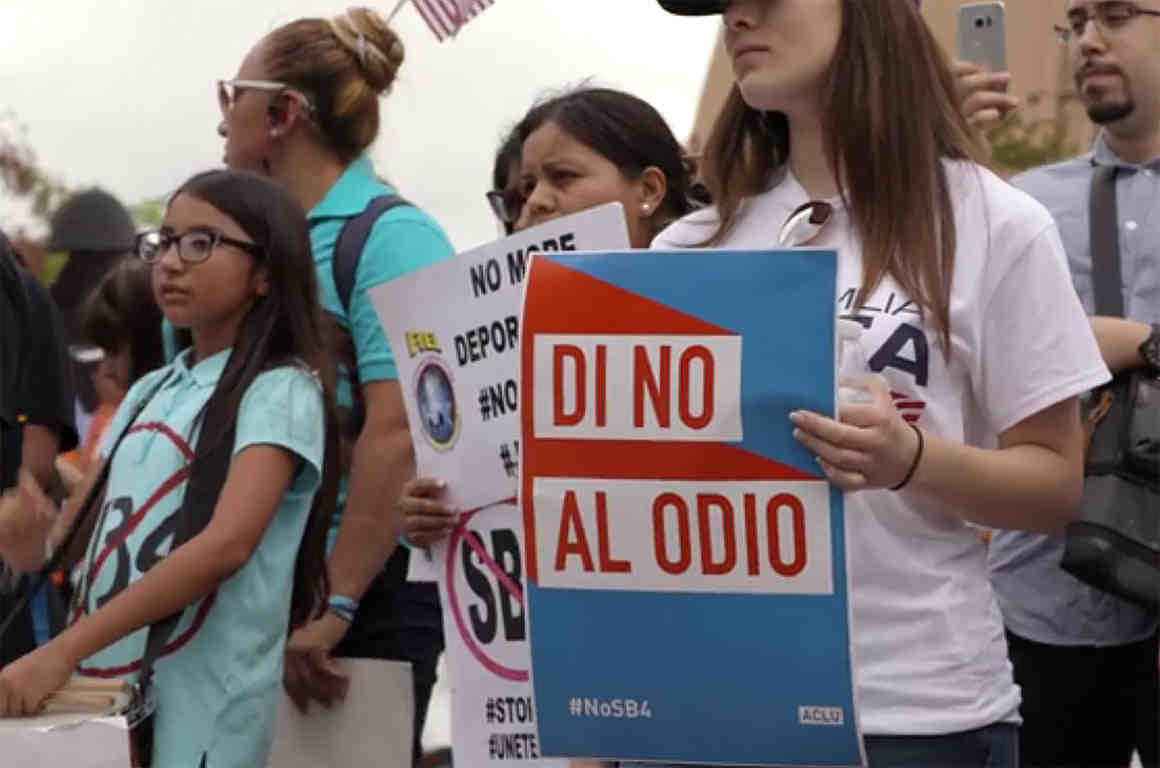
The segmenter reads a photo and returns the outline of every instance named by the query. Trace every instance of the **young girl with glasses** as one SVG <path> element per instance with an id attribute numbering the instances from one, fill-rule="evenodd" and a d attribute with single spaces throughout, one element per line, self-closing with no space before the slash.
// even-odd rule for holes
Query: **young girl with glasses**
<path id="1" fill-rule="evenodd" d="M 1105 381 L 1108 375 L 1069 279 L 1057 229 L 1045 209 L 979 165 L 972 133 L 960 112 L 952 71 L 914 4 L 885 0 L 736 0 L 719 4 L 736 84 L 706 146 L 702 167 L 717 205 L 678 222 L 658 237 L 653 247 L 775 248 L 780 228 L 807 201 L 825 203 L 830 213 L 806 234 L 809 244 L 839 252 L 836 312 L 864 326 L 858 346 L 868 365 L 852 384 L 866 390 L 868 402 L 842 404 L 840 421 L 805 412 L 788 413 L 798 439 L 818 456 L 820 472 L 845 491 L 856 695 L 870 766 L 1015 766 L 1020 697 L 1008 662 L 1002 623 L 988 580 L 985 547 L 973 525 L 1058 532 L 1076 515 L 1082 487 L 1083 436 L 1076 396 Z"/>
<path id="2" fill-rule="evenodd" d="M 327 591 L 323 548 L 337 488 L 337 452 L 332 368 L 326 349 L 305 217 L 299 205 L 279 186 L 249 173 L 215 171 L 192 177 L 170 200 L 161 231 L 139 241 L 138 254 L 152 265 L 154 295 L 168 321 L 191 332 L 192 344 L 172 364 L 144 376 L 130 389 L 107 432 L 102 464 L 87 476 L 81 508 L 61 513 L 75 518 L 82 551 L 74 559 L 74 609 L 71 625 L 52 641 L 0 671 L 0 716 L 32 715 L 74 675 L 133 679 L 141 672 L 149 628 L 176 613 L 180 617 L 157 656 L 152 688 L 157 700 L 151 757 L 155 766 L 265 766 L 271 743 L 288 627 L 300 627 L 323 606 Z M 58 514 L 33 480 L 25 476 L 18 491 L 3 498 L 3 516 L 21 518 L 23 536 L 0 539 L 0 555 L 62 545 L 47 533 Z M 225 476 L 211 477 L 211 454 L 226 457 Z M 173 548 L 175 531 L 190 530 L 185 542 Z"/>

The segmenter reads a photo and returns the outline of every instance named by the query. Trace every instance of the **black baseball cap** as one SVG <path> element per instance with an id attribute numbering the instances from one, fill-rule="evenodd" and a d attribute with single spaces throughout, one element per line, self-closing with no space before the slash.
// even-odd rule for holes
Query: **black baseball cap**
<path id="1" fill-rule="evenodd" d="M 664 10 L 677 15 L 694 16 L 712 15 L 723 13 L 728 5 L 728 0 L 657 0 Z"/>
<path id="2" fill-rule="evenodd" d="M 711 15 L 723 13 L 727 7 L 730 0 L 657 0 L 664 10 L 677 15 L 694 16 Z M 915 0 L 915 5 L 921 7 L 921 0 Z"/>

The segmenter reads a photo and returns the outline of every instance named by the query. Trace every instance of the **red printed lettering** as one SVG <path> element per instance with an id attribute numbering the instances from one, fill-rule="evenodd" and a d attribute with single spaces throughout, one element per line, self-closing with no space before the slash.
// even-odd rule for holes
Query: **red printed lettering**
<path id="1" fill-rule="evenodd" d="M 684 499 L 674 493 L 666 493 L 659 496 L 654 500 L 652 512 L 653 516 L 654 548 L 657 563 L 665 572 L 674 575 L 679 575 L 687 571 L 692 562 L 689 509 Z M 670 560 L 667 553 L 666 507 L 673 507 L 676 511 L 679 546 L 679 554 L 676 560 Z"/>
<path id="2" fill-rule="evenodd" d="M 714 413 L 714 363 L 712 354 L 704 345 L 694 345 L 685 350 L 681 356 L 679 370 L 680 375 L 679 388 L 680 416 L 683 423 L 691 429 L 701 430 L 711 423 Z M 699 361 L 701 370 L 701 389 L 702 401 L 699 415 L 693 416 L 691 400 L 692 366 L 695 361 Z"/>
<path id="3" fill-rule="evenodd" d="M 606 573 L 630 573 L 632 569 L 630 561 L 615 559 L 611 553 L 611 546 L 609 530 L 607 495 L 604 491 L 596 492 L 597 529 L 600 571 Z"/>
<path id="4" fill-rule="evenodd" d="M 586 572 L 593 572 L 594 566 L 578 504 L 575 491 L 568 490 L 564 497 L 555 562 L 556 571 L 565 571 L 568 555 L 580 556 L 582 566 Z"/>
<path id="5" fill-rule="evenodd" d="M 671 348 L 667 346 L 660 347 L 659 373 L 655 374 L 645 346 L 637 345 L 634 350 L 633 383 L 634 398 L 633 423 L 637 429 L 645 427 L 644 414 L 644 401 L 646 389 L 659 426 L 666 429 L 670 426 L 671 402 Z"/>
<path id="6" fill-rule="evenodd" d="M 794 495 L 782 493 L 774 496 L 766 506 L 770 563 L 778 574 L 785 577 L 797 576 L 805 569 L 807 562 L 805 523 L 805 511 L 800 499 Z M 783 560 L 781 552 L 781 542 L 780 509 L 784 507 L 789 508 L 792 516 L 792 538 L 793 558 L 788 564 Z"/>
<path id="7" fill-rule="evenodd" d="M 553 364 L 554 424 L 558 426 L 575 426 L 583 420 L 586 409 L 586 367 L 584 353 L 579 347 L 572 345 L 556 345 L 553 349 Z M 575 397 L 574 408 L 570 411 L 566 410 L 565 397 L 565 360 L 571 360 Z"/>
<path id="8" fill-rule="evenodd" d="M 720 575 L 729 573 L 735 568 L 737 557 L 735 536 L 734 511 L 732 505 L 726 497 L 718 494 L 698 494 L 697 499 L 698 520 L 701 548 L 702 571 L 707 575 Z M 710 516 L 713 509 L 719 510 L 722 523 L 724 552 L 721 560 L 714 560 L 713 541 Z"/>

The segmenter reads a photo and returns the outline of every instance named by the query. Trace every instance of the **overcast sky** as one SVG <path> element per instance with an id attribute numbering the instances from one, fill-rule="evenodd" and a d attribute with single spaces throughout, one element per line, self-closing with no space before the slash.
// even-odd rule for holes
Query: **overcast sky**
<path id="1" fill-rule="evenodd" d="M 0 112 L 15 111 L 43 168 L 75 188 L 100 184 L 129 204 L 165 193 L 197 170 L 220 164 L 222 141 L 214 132 L 219 118 L 213 81 L 232 76 L 250 46 L 275 26 L 298 17 L 340 13 L 348 3 L 313 0 L 0 0 Z M 393 21 L 406 46 L 406 60 L 394 90 L 383 103 L 384 131 L 371 153 L 380 171 L 443 223 L 458 248 L 464 249 L 494 238 L 496 230 L 484 200 L 495 147 L 503 131 L 523 114 L 537 95 L 587 78 L 632 92 L 656 105 L 682 141 L 688 136 L 719 20 L 670 17 L 651 0 L 498 0 L 451 41 L 439 44 L 413 7 L 405 7 Z M 17 207 L 0 192 L 0 228 L 25 222 Z M 395 7 L 395 0 L 369 3 L 385 15 Z"/>

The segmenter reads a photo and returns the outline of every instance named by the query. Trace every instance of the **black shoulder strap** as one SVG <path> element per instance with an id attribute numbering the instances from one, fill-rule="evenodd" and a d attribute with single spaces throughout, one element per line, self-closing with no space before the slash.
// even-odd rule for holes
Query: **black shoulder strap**
<path id="1" fill-rule="evenodd" d="M 1119 231 L 1116 192 L 1117 167 L 1110 165 L 1096 165 L 1093 170 L 1090 194 L 1090 247 L 1092 263 L 1092 275 L 1096 314 L 1102 316 L 1123 317 L 1124 309 L 1119 242 Z"/>
<path id="2" fill-rule="evenodd" d="M 397 207 L 411 204 L 398 195 L 385 195 L 372 199 L 364 211 L 346 222 L 339 235 L 333 253 L 332 269 L 334 281 L 342 307 L 348 315 L 356 279 L 357 270 L 365 245 L 376 222 L 385 213 Z"/>
<path id="3" fill-rule="evenodd" d="M 4 637 L 17 617 L 26 607 L 31 598 L 39 591 L 54 572 L 60 569 L 68 552 L 72 549 L 81 531 L 85 529 L 90 515 L 98 512 L 100 498 L 104 493 L 110 470 L 113 456 L 117 451 L 133 425 L 152 399 L 161 389 L 169 379 L 169 374 L 159 380 L 137 403 L 130 418 L 125 422 L 125 426 L 113 442 L 108 459 L 104 464 L 96 481 L 86 497 L 82 502 L 81 513 L 77 515 L 52 557 L 35 576 L 28 587 L 21 592 L 19 601 L 0 622 L 0 640 Z"/>
<path id="4" fill-rule="evenodd" d="M 232 458 L 236 432 L 236 421 L 222 409 L 207 408 L 199 432 L 188 482 L 178 514 L 176 528 L 170 548 L 171 553 L 203 531 L 211 519 L 226 478 Z M 179 611 L 151 625 L 148 632 L 139 678 L 139 685 L 143 694 L 147 696 L 155 663 L 160 657 L 168 640 L 177 627 L 185 610 Z M 221 436 L 214 444 L 209 443 L 215 434 Z"/>

